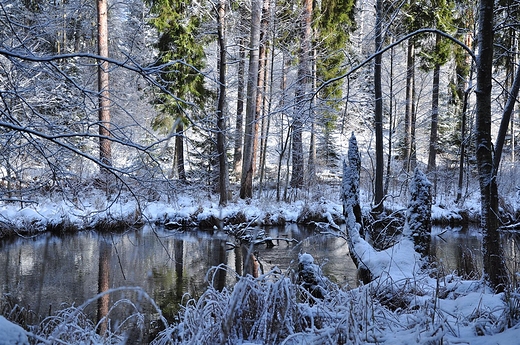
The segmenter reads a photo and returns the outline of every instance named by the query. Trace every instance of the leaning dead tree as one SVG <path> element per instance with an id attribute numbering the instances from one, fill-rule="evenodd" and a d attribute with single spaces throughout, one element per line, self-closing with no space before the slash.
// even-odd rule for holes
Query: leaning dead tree
<path id="1" fill-rule="evenodd" d="M 343 212 L 346 222 L 346 237 L 351 257 L 354 263 L 359 270 L 364 270 L 369 273 L 368 269 L 363 262 L 361 254 L 356 251 L 359 243 L 367 244 L 363 237 L 362 218 L 359 196 L 360 173 L 361 165 L 361 159 L 358 148 L 356 139 L 353 132 L 349 141 L 349 146 L 347 158 L 343 163 L 342 199 L 343 201 Z"/>
<path id="2" fill-rule="evenodd" d="M 361 161 L 355 137 L 353 133 L 349 142 L 348 156 L 343 165 L 343 178 L 342 189 L 343 211 L 346 223 L 345 237 L 347 241 L 351 258 L 358 269 L 362 280 L 367 282 L 383 275 L 385 270 L 392 266 L 395 267 L 401 265 L 388 253 L 402 251 L 406 252 L 406 256 L 396 255 L 398 261 L 404 257 L 408 260 L 417 260 L 422 261 L 428 257 L 429 253 L 431 229 L 431 184 L 420 170 L 416 169 L 410 188 L 411 197 L 408 205 L 406 222 L 404 226 L 401 239 L 398 246 L 379 252 L 371 245 L 370 240 L 363 235 L 362 215 L 359 198 L 360 173 Z M 408 272 L 404 275 L 413 275 L 413 272 Z M 388 255 L 383 254 L 386 250 Z"/>

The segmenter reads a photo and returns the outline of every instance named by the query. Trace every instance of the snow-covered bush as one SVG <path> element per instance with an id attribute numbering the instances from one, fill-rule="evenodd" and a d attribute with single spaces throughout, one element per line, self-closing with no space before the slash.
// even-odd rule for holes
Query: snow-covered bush
<path id="1" fill-rule="evenodd" d="M 326 297 L 330 283 L 326 277 L 323 274 L 320 267 L 314 263 L 314 258 L 309 254 L 305 253 L 299 255 L 298 276 L 298 283 L 313 297 L 322 299 Z"/>

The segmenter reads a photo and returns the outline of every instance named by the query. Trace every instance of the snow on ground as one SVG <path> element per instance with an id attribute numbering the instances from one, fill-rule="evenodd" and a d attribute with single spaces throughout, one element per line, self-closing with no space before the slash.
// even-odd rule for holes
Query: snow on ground
<path id="1" fill-rule="evenodd" d="M 0 316 L 0 345 L 24 345 L 29 344 L 28 338 L 24 329 L 21 327 L 7 320 L 2 316 Z"/>
<path id="2" fill-rule="evenodd" d="M 376 291 L 383 291 L 383 297 L 390 293 L 392 298 L 401 299 L 407 303 L 405 309 L 397 312 L 396 316 L 404 328 L 388 326 L 396 331 L 384 336 L 380 343 L 389 344 L 459 344 L 484 345 L 495 344 L 499 345 L 520 344 L 520 323 L 508 329 L 508 322 L 517 323 L 520 304 L 520 295 L 514 293 L 510 295 L 493 293 L 482 281 L 465 281 L 453 276 L 443 277 L 431 276 L 428 271 L 423 270 L 420 256 L 413 250 L 413 241 L 406 239 L 386 250 L 376 251 L 362 239 L 354 244 L 362 260 L 374 275 L 375 279 L 369 284 Z M 413 310 L 423 309 L 428 315 L 416 315 Z"/>

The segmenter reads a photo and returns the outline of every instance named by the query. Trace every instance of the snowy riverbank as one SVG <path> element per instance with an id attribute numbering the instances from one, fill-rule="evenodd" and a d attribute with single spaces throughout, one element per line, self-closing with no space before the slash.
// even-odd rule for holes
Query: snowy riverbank
<path id="1" fill-rule="evenodd" d="M 73 232 L 85 229 L 93 229 L 105 230 L 149 223 L 165 226 L 169 228 L 191 227 L 210 228 L 228 224 L 277 225 L 292 223 L 324 222 L 334 224 L 343 224 L 342 206 L 341 202 L 322 198 L 289 203 L 263 199 L 245 200 L 238 199 L 223 207 L 218 205 L 218 201 L 191 195 L 180 196 L 172 203 L 157 201 L 146 203 L 137 203 L 134 199 L 122 197 L 114 201 L 105 201 L 102 196 L 91 197 L 79 203 L 72 203 L 66 200 L 55 201 L 43 198 L 39 201 L 21 205 L 17 203 L 4 204 L 0 206 L 0 238 L 16 235 L 32 235 L 46 231 L 57 232 Z M 478 221 L 478 207 L 472 207 L 464 210 L 447 208 L 443 206 L 434 205 L 432 209 L 432 222 L 439 224 L 456 225 Z M 404 211 L 404 206 L 396 206 L 391 211 L 398 212 Z"/>

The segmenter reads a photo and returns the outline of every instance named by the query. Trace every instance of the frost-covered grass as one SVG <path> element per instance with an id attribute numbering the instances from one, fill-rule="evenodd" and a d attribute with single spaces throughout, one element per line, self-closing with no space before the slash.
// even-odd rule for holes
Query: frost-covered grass
<path id="1" fill-rule="evenodd" d="M 52 315 L 46 317 L 36 325 L 28 325 L 23 315 L 30 311 L 20 310 L 17 306 L 13 306 L 13 312 L 7 314 L 8 318 L 24 324 L 25 329 L 11 322 L 0 316 L 0 344 L 90 344 L 94 345 L 101 344 L 135 344 L 148 343 L 148 334 L 152 329 L 151 325 L 146 323 L 150 316 L 144 313 L 151 313 L 156 319 L 153 324 L 162 324 L 162 328 L 167 327 L 167 322 L 162 316 L 161 310 L 145 291 L 138 287 L 121 287 L 108 290 L 95 296 L 78 306 L 70 306 L 62 308 Z M 88 308 L 94 308 L 100 299 L 116 293 L 125 293 L 135 296 L 134 300 L 127 298 L 120 298 L 112 303 L 105 316 L 96 322 L 89 317 Z M 151 306 L 146 311 L 142 309 L 143 305 Z M 99 331 L 105 323 L 107 328 L 102 332 Z"/>
<path id="2" fill-rule="evenodd" d="M 453 276 L 435 279 L 425 275 L 415 280 L 408 279 L 394 280 L 390 277 L 353 289 L 344 288 L 328 283 L 326 296 L 322 299 L 314 298 L 295 282 L 293 277 L 277 272 L 271 272 L 258 278 L 239 276 L 235 287 L 219 291 L 211 285 L 199 299 L 191 299 L 184 305 L 179 317 L 179 322 L 170 326 L 159 334 L 152 344 L 361 344 L 446 344 L 457 343 L 480 344 L 515 344 L 520 336 L 518 293 L 494 295 L 479 281 L 465 281 Z"/>
<path id="3" fill-rule="evenodd" d="M 378 320 L 384 320 L 388 309 L 379 307 L 367 289 L 346 290 L 332 284 L 328 284 L 328 293 L 324 299 L 314 298 L 289 276 L 274 271 L 257 278 L 251 276 L 239 277 L 234 287 L 220 291 L 211 286 L 206 291 L 198 300 L 189 300 L 180 313 L 180 322 L 167 328 L 154 340 L 153 344 L 239 344 L 244 343 L 269 344 L 362 344 L 383 337 Z"/>

